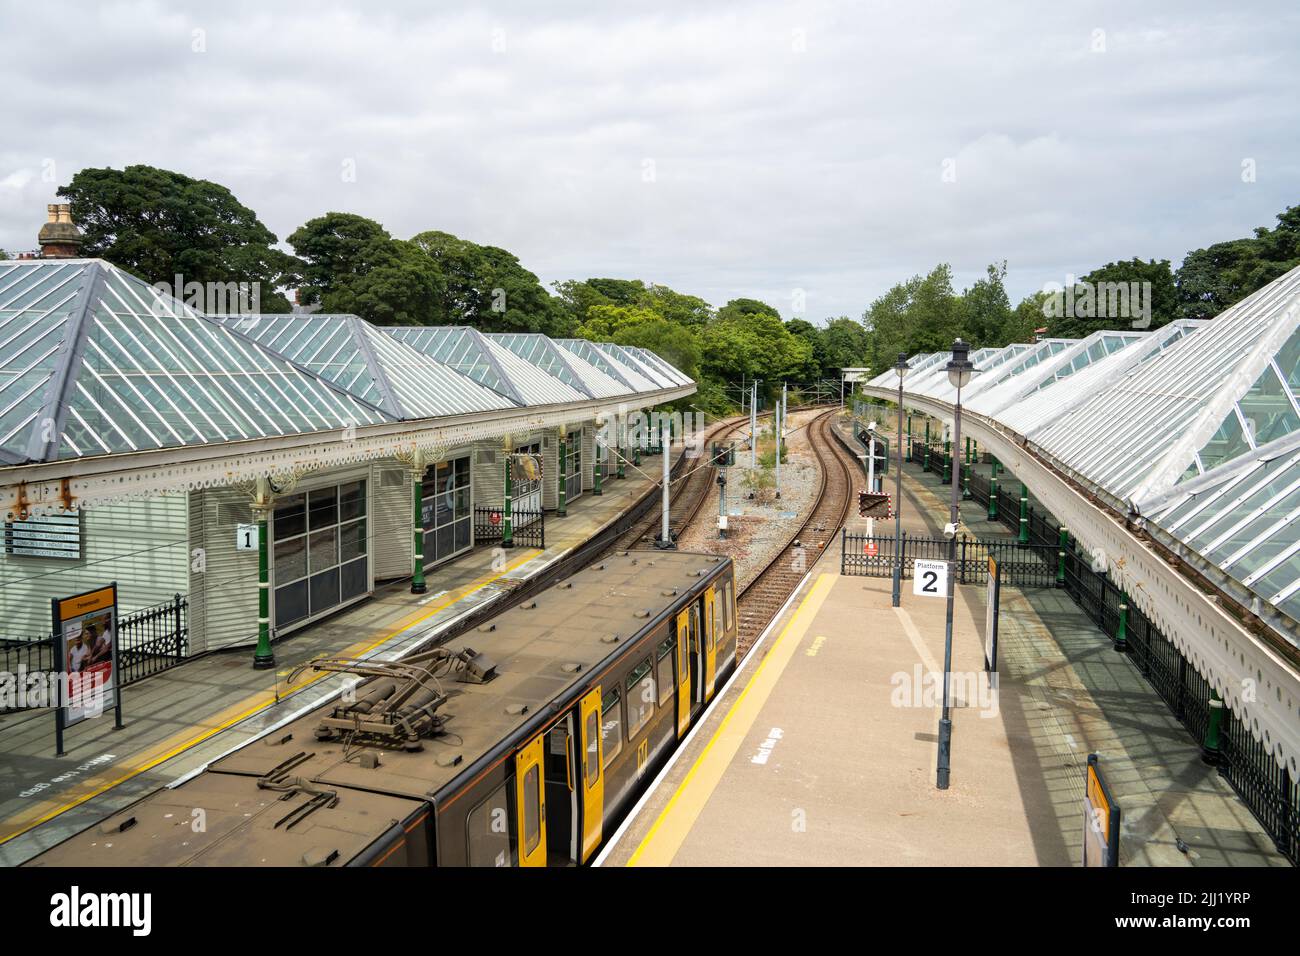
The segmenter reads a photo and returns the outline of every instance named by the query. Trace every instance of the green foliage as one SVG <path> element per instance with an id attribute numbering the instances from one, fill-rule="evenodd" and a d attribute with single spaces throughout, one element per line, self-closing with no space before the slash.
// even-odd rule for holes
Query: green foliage
<path id="1" fill-rule="evenodd" d="M 277 287 L 293 281 L 299 265 L 293 257 L 273 247 L 278 238 L 224 186 L 146 165 L 132 165 L 121 170 L 89 168 L 79 171 L 57 194 L 70 201 L 72 216 L 84 235 L 81 255 L 104 259 L 151 283 L 173 284 L 179 274 L 185 283 L 260 283 L 261 309 L 268 312 L 288 312 L 289 301 L 275 291 Z"/>
<path id="2" fill-rule="evenodd" d="M 1300 206 L 1292 206 L 1277 216 L 1278 224 L 1275 229 L 1257 228 L 1254 237 L 1227 241 L 1189 252 L 1176 274 L 1179 316 L 1185 318 L 1210 318 L 1300 264 Z"/>
<path id="3" fill-rule="evenodd" d="M 961 295 L 959 312 L 962 336 L 976 348 L 1008 345 L 1012 340 L 1007 337 L 1012 317 L 1010 302 L 1004 284 L 1008 264 L 1004 261 L 987 266 L 985 278 L 978 281 Z"/>
<path id="4" fill-rule="evenodd" d="M 633 306 L 595 305 L 588 309 L 587 320 L 577 328 L 577 336 L 593 341 L 601 341 L 649 349 L 694 379 L 699 373 L 700 349 L 690 328 L 678 324 L 650 309 Z"/>
<path id="5" fill-rule="evenodd" d="M 761 303 L 743 299 L 730 302 L 720 310 L 716 319 L 700 329 L 701 369 L 704 374 L 723 380 L 750 379 L 763 379 L 765 391 L 770 393 L 783 380 L 796 378 L 812 359 L 812 348 L 805 339 L 791 333 L 782 322 L 776 310 Z M 750 310 L 750 304 L 761 307 Z"/>
<path id="6" fill-rule="evenodd" d="M 0 248 L 0 261 L 8 260 L 10 258 L 7 252 L 2 248 Z"/>
<path id="7" fill-rule="evenodd" d="M 352 313 L 378 325 L 428 325 L 445 290 L 445 282 L 432 261 L 414 244 L 392 238 L 377 222 L 353 214 L 332 212 L 307 222 L 287 238 L 305 264 L 299 293 L 302 304 L 319 303 L 323 311 Z"/>
<path id="8" fill-rule="evenodd" d="M 514 255 L 497 247 L 480 245 L 441 231 L 425 231 L 410 240 L 431 259 L 443 280 L 441 300 L 431 324 L 469 325 L 488 332 L 539 332 L 550 335 L 565 336 L 571 333 L 574 324 L 561 302 L 546 292 L 535 275 L 523 267 Z"/>
<path id="9" fill-rule="evenodd" d="M 1165 260 L 1133 260 L 1109 263 L 1085 275 L 1073 293 L 1073 304 L 1061 294 L 1051 295 L 1047 301 L 1047 334 L 1051 337 L 1081 338 L 1104 328 L 1157 328 L 1177 318 L 1177 292 L 1169 262 Z M 1128 301 L 1128 315 L 1120 315 L 1107 291 L 1117 287 L 1132 289 Z"/>

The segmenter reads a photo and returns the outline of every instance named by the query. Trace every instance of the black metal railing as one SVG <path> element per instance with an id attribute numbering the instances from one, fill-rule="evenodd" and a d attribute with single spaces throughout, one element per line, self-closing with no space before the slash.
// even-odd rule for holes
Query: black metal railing
<path id="1" fill-rule="evenodd" d="M 177 593 L 172 600 L 119 616 L 117 636 L 118 673 L 123 687 L 181 663 L 188 654 L 188 598 Z M 34 637 L 0 639 L 0 669 L 10 674 L 29 673 L 46 673 L 59 669 L 62 658 L 57 637 L 52 633 Z"/>
<path id="2" fill-rule="evenodd" d="M 542 510 L 511 509 L 512 546 L 545 549 L 545 514 Z M 503 509 L 499 508 L 476 506 L 474 510 L 474 533 L 476 543 L 490 542 L 503 539 L 505 524 Z"/>
<path id="3" fill-rule="evenodd" d="M 1003 539 L 976 539 L 963 534 L 956 541 L 956 576 L 959 584 L 976 583 L 985 581 L 990 555 L 998 561 L 1003 583 L 1017 587 L 1052 587 L 1059 586 L 1056 548 L 1031 544 L 1023 544 Z M 892 577 L 895 560 L 895 542 L 893 536 L 868 536 L 841 530 L 841 573 L 850 576 Z M 906 535 L 901 537 L 902 577 L 912 578 L 915 560 L 948 561 L 950 543 L 948 539 Z"/>
<path id="4" fill-rule="evenodd" d="M 1211 687 L 1179 650 L 1140 610 L 1129 605 L 1123 593 L 1104 572 L 1093 571 L 1090 557 L 1081 553 L 1054 517 L 1027 501 L 1024 511 L 1027 544 L 1018 544 L 1052 566 L 1053 576 L 1091 620 L 1113 642 L 1124 620 L 1125 649 L 1137 668 L 1199 746 L 1205 742 L 1211 721 Z M 1231 710 L 1223 708 L 1217 768 L 1269 835 L 1280 853 L 1294 864 L 1300 864 L 1300 786 Z M 878 539 L 875 558 L 850 554 L 866 545 L 859 535 L 851 547 L 846 535 L 842 561 L 864 569 L 845 573 L 892 575 L 893 538 Z M 999 475 L 996 519 L 1019 537 L 1022 513 L 1019 480 L 1003 471 Z M 972 469 L 969 482 L 970 498 L 987 508 L 991 495 L 991 480 Z M 942 443 L 930 443 L 930 471 L 943 473 Z M 922 439 L 912 439 L 908 459 L 924 467 L 925 444 Z M 910 539 L 905 549 L 905 572 L 915 557 L 928 557 Z M 1005 568 L 1017 566 L 1013 555 L 1004 566 L 1004 582 L 1025 586 L 1007 578 Z M 982 581 L 983 577 L 970 577 L 970 567 L 965 569 L 966 581 Z M 1037 572 L 1031 569 L 1024 579 L 1037 580 Z M 945 549 L 935 559 L 946 559 Z"/>

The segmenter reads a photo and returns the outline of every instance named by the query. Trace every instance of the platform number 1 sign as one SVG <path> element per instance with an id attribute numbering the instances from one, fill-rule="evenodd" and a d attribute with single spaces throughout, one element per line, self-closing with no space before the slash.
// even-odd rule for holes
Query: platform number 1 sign
<path id="1" fill-rule="evenodd" d="M 914 595 L 933 597 L 947 597 L 947 584 L 948 566 L 946 561 L 922 560 L 918 559 L 914 563 L 914 578 L 913 591 Z"/>
<path id="2" fill-rule="evenodd" d="M 236 549 L 240 551 L 253 551 L 258 550 L 259 541 L 258 524 L 239 524 L 237 528 L 236 541 Z"/>

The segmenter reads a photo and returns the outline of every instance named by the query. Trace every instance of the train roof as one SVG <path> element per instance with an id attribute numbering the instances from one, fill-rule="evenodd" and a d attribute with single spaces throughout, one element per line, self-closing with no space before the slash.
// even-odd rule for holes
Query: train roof
<path id="1" fill-rule="evenodd" d="M 160 791 L 95 827 L 76 835 L 31 861 L 37 865 L 163 865 L 171 862 L 216 865 L 294 865 L 333 849 L 340 863 L 350 859 L 427 800 L 449 793 L 511 752 L 509 742 L 541 723 L 632 640 L 729 561 L 720 556 L 671 551 L 620 552 L 584 569 L 444 645 L 451 653 L 471 648 L 496 664 L 496 677 L 483 684 L 443 681 L 448 700 L 436 711 L 445 720 L 444 733 L 424 738 L 419 751 L 337 739 L 319 741 L 315 730 L 334 705 L 330 702 L 210 765 L 205 772 L 173 789 Z M 320 790 L 341 795 L 335 806 L 311 808 L 287 830 L 276 822 L 306 807 Z M 310 788 L 288 793 L 259 788 L 256 780 L 275 776 L 305 780 Z M 192 831 L 191 809 L 204 808 L 209 822 L 206 834 Z M 361 760 L 368 751 L 379 758 Z"/>

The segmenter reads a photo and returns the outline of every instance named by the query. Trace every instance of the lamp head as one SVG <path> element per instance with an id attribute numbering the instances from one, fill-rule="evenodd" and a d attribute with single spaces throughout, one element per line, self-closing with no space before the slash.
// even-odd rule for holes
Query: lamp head
<path id="1" fill-rule="evenodd" d="M 955 389 L 961 389 L 969 382 L 973 369 L 973 365 L 969 360 L 969 345 L 959 338 L 954 341 L 952 348 L 952 358 L 945 368 L 947 372 L 949 381 Z"/>
<path id="2" fill-rule="evenodd" d="M 897 362 L 894 369 L 901 384 L 911 366 L 907 362 L 905 353 L 899 353 Z"/>

